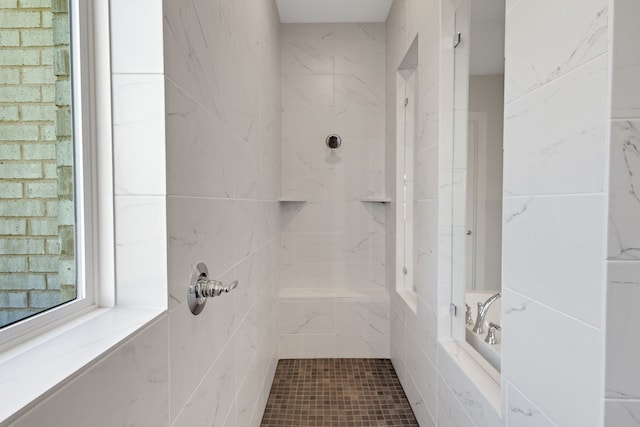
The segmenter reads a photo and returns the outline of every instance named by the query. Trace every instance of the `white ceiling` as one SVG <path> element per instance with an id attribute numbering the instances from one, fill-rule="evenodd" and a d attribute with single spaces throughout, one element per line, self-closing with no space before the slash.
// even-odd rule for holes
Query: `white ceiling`
<path id="1" fill-rule="evenodd" d="M 333 23 L 356 22 L 385 22 L 387 18 L 393 0 L 276 0 L 281 23 Z"/>

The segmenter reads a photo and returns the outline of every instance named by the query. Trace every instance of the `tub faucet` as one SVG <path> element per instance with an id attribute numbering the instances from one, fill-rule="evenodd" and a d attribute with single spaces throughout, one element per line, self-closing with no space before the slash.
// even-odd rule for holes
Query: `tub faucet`
<path id="1" fill-rule="evenodd" d="M 501 297 L 501 293 L 497 293 L 489 298 L 483 303 L 478 301 L 478 311 L 475 325 L 472 330 L 476 334 L 484 334 L 484 326 L 486 314 L 491 305 L 499 298 Z"/>

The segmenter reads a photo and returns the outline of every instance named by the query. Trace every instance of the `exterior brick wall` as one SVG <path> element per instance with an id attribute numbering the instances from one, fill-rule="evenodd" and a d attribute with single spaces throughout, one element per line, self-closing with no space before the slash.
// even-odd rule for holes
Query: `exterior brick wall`
<path id="1" fill-rule="evenodd" d="M 0 293 L 0 326 L 74 298 L 76 292 L 75 287 L 73 181 L 73 147 L 72 143 L 68 0 L 0 0 Z"/>

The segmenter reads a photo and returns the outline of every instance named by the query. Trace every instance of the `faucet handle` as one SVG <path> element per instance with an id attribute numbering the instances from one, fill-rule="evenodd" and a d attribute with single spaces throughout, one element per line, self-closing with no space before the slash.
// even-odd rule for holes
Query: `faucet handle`
<path id="1" fill-rule="evenodd" d="M 471 308 L 469 304 L 465 304 L 465 310 L 466 308 L 465 315 L 465 321 L 467 325 L 473 325 L 474 323 L 472 316 Z"/>
<path id="2" fill-rule="evenodd" d="M 501 326 L 493 322 L 489 322 L 489 327 L 485 341 L 487 343 L 491 345 L 495 345 L 499 343 L 498 342 L 496 335 L 496 331 L 500 331 L 502 329 Z"/>

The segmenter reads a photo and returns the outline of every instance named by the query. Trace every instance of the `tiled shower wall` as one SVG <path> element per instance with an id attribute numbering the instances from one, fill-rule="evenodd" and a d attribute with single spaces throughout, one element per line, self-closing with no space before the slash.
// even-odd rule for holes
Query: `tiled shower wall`
<path id="1" fill-rule="evenodd" d="M 611 55 L 612 67 L 612 93 L 610 130 L 611 134 L 608 235 L 606 342 L 605 423 L 607 427 L 640 425 L 640 370 L 637 365 L 640 358 L 640 345 L 636 326 L 640 320 L 640 314 L 636 307 L 640 297 L 640 83 L 640 54 L 636 42 L 640 37 L 640 29 L 637 24 L 640 14 L 640 3 L 632 0 L 613 0 L 613 47 Z"/>
<path id="2" fill-rule="evenodd" d="M 14 424 L 18 426 L 50 425 L 111 427 L 117 425 L 189 426 L 259 426 L 275 369 L 277 338 L 276 277 L 281 247 L 277 199 L 280 189 L 280 126 L 279 19 L 273 1 L 228 0 L 164 2 L 164 7 L 156 0 L 112 1 L 115 142 L 116 222 L 131 225 L 117 230 L 118 281 L 139 284 L 131 290 L 162 301 L 169 299 L 169 310 L 48 396 Z M 193 316 L 186 306 L 186 288 L 193 264 L 206 261 L 211 275 L 226 282 L 240 280 L 237 290 L 210 301 L 200 316 Z M 118 304 L 128 305 L 135 299 L 126 294 L 118 295 Z M 157 173 L 137 173 L 141 164 Z M 165 123 L 167 164 L 164 160 Z M 167 107 L 163 112 L 163 88 Z M 162 239 L 164 229 L 168 231 L 168 239 Z"/>
<path id="3" fill-rule="evenodd" d="M 386 357 L 388 353 L 388 299 L 384 290 L 385 211 L 382 203 L 360 201 L 366 198 L 385 197 L 384 181 L 385 25 L 379 24 L 285 24 L 281 25 L 282 121 L 282 198 L 281 209 L 283 226 L 280 333 L 280 357 Z M 342 146 L 334 151 L 325 146 L 325 138 L 333 132 L 342 136 Z"/>

